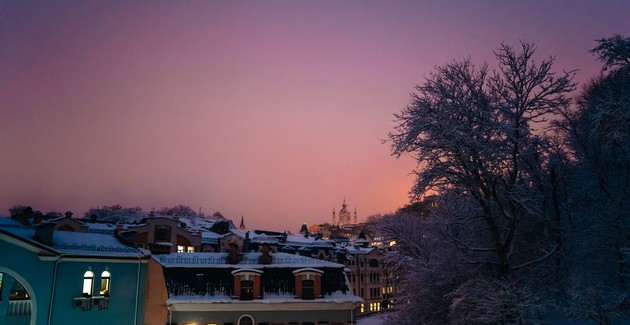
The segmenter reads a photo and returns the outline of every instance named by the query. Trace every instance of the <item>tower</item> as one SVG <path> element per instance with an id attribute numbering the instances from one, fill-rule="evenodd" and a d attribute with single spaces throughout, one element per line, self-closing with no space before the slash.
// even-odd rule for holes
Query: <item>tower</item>
<path id="1" fill-rule="evenodd" d="M 244 221 L 244 217 L 242 215 L 239 227 L 239 229 L 243 229 L 241 230 L 245 229 Z"/>
<path id="2" fill-rule="evenodd" d="M 344 200 L 342 204 L 342 207 L 339 212 L 338 217 L 339 221 L 339 225 L 346 225 L 351 223 L 351 215 L 347 208 L 347 203 L 346 205 L 345 197 Z"/>

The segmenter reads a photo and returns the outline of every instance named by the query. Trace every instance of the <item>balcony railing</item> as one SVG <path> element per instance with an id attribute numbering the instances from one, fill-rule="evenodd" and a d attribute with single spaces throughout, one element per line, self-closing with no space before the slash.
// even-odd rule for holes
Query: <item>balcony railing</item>
<path id="1" fill-rule="evenodd" d="M 181 256 L 171 257 L 159 256 L 159 262 L 168 266 L 176 264 L 194 264 L 205 265 L 203 264 L 218 265 L 227 264 L 227 253 L 218 253 L 208 257 L 201 257 L 197 256 L 187 257 Z M 331 267 L 335 267 L 338 265 L 329 261 L 295 255 L 283 254 L 282 257 L 272 255 L 273 264 L 292 264 L 290 265 L 300 264 L 315 265 Z M 253 265 L 260 264 L 259 255 L 250 256 L 242 254 L 239 264 L 246 264 Z M 194 253 L 184 253 L 188 255 Z"/>
<path id="2" fill-rule="evenodd" d="M 17 316 L 30 315 L 31 313 L 31 300 L 11 300 L 13 301 L 9 301 L 7 313 L 8 316 Z"/>

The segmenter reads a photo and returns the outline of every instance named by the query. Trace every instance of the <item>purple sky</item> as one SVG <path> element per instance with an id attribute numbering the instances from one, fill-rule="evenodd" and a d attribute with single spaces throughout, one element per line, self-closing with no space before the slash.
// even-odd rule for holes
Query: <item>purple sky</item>
<path id="1" fill-rule="evenodd" d="M 406 203 L 413 177 L 409 175 L 415 164 L 412 158 L 394 159 L 381 141 L 393 127 L 393 114 L 407 105 L 411 91 L 436 65 L 469 56 L 476 62 L 493 62 L 492 53 L 502 40 L 515 45 L 521 39 L 536 42 L 539 56 L 557 55 L 557 69 L 580 69 L 577 78 L 581 83 L 598 72 L 600 65 L 587 50 L 595 46 L 594 40 L 617 33 L 630 35 L 630 1 L 178 1 L 42 1 L 0 0 L 0 214 L 7 215 L 9 207 L 24 203 L 44 212 L 71 210 L 80 215 L 91 207 L 118 204 L 148 209 L 185 204 L 208 213 L 219 211 L 236 222 L 244 215 L 247 227 L 297 231 L 302 222 L 315 223 L 329 222 L 333 207 L 338 210 L 344 197 L 362 221 L 371 214 L 391 212 Z"/>

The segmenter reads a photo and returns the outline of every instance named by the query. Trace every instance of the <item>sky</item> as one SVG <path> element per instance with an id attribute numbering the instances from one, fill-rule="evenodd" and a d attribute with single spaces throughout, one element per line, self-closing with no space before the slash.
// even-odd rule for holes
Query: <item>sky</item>
<path id="1" fill-rule="evenodd" d="M 630 35 L 630 1 L 241 1 L 61 1 L 0 0 L 0 215 L 6 215 L 13 205 L 29 205 L 42 212 L 71 210 L 80 216 L 91 207 L 117 204 L 149 210 L 183 204 L 208 214 L 218 211 L 238 223 L 242 215 L 248 228 L 298 231 L 301 224 L 332 222 L 332 209 L 339 210 L 344 199 L 362 222 L 369 215 L 390 213 L 407 203 L 416 164 L 412 156 L 392 157 L 389 145 L 383 142 L 395 125 L 393 116 L 409 103 L 412 91 L 438 65 L 469 57 L 475 62 L 493 64 L 493 52 L 502 41 L 515 45 L 521 40 L 535 42 L 539 59 L 555 55 L 557 71 L 578 69 L 576 80 L 582 83 L 599 73 L 600 65 L 588 50 L 596 46 L 595 40 L 615 34 Z"/>

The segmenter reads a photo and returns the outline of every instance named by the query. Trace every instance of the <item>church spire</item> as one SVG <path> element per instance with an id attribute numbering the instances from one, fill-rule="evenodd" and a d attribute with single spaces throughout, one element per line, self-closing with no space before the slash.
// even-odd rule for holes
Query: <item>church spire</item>
<path id="1" fill-rule="evenodd" d="M 242 215 L 239 227 L 239 229 L 245 229 L 244 218 Z"/>

